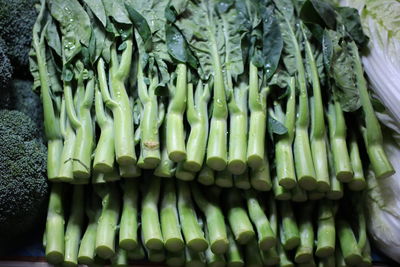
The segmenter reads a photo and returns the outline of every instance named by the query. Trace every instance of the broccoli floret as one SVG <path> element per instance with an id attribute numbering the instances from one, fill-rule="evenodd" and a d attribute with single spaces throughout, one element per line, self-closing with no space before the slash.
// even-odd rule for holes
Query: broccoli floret
<path id="1" fill-rule="evenodd" d="M 24 114 L 18 111 L 0 110 L 0 215 L 0 248 L 4 241 L 8 241 L 16 240 L 25 234 L 35 230 L 40 223 L 38 222 L 45 217 L 49 190 L 46 174 L 46 165 L 47 153 L 46 148 L 41 139 L 38 139 L 38 129 L 32 120 Z"/>
<path id="2" fill-rule="evenodd" d="M 0 92 L 4 97 L 5 89 L 9 87 L 8 86 L 10 82 L 13 72 L 13 69 L 9 59 L 7 55 L 7 48 L 5 43 L 3 39 L 1 37 L 0 39 Z M 7 101 L 8 100 L 4 101 L 3 99 L 0 101 L 6 103 Z"/>
<path id="3" fill-rule="evenodd" d="M 10 109 L 14 109 L 20 111 L 28 116 L 35 122 L 39 129 L 43 129 L 43 113 L 42 106 L 40 98 L 32 89 L 33 82 L 24 80 L 13 80 L 10 87 L 11 91 L 10 93 L 11 107 Z"/>
<path id="4" fill-rule="evenodd" d="M 14 68 L 14 72 L 25 77 L 27 77 L 29 73 L 28 63 L 29 59 L 29 52 L 32 39 L 32 29 L 36 19 L 37 15 L 34 5 L 36 1 L 32 0 L 0 0 L 0 35 L 4 40 L 7 46 L 7 53 Z"/>

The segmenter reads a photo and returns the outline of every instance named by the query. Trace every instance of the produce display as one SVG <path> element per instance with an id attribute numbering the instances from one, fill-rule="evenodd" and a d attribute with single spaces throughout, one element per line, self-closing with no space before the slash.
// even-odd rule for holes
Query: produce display
<path id="1" fill-rule="evenodd" d="M 374 75 L 371 56 L 362 57 L 371 46 L 372 25 L 363 31 L 366 15 L 345 4 L 319 0 L 68 0 L 40 0 L 35 3 L 36 21 L 23 26 L 32 25 L 29 62 L 34 92 L 40 95 L 41 107 L 26 88 L 32 86 L 28 81 L 16 80 L 0 89 L 12 88 L 0 102 L 0 107 L 19 111 L 0 110 L 0 138 L 3 139 L 0 188 L 0 209 L 8 218 L 0 217 L 0 237 L 22 216 L 48 204 L 46 225 L 43 240 L 47 262 L 55 265 L 126 266 L 136 261 L 159 263 L 174 266 L 373 266 L 368 230 L 376 244 L 387 247 L 375 234 L 379 226 L 381 185 L 392 182 L 398 166 L 400 147 L 396 144 L 388 145 L 398 124 L 389 93 Z M 24 39 L 14 42 L 8 37 L 17 29 L 12 27 L 0 37 L 1 84 L 7 84 L 25 65 Z M 4 8 L 17 10 L 30 5 L 20 0 Z M 47 146 L 47 168 L 45 158 L 46 150 L 41 141 L 42 134 Z M 15 192 L 21 192 L 15 200 L 7 199 Z M 377 97 L 370 92 L 369 77 Z M 355 8 L 370 8 L 352 3 Z M 0 20 L 4 24 L 13 18 Z M 391 124 L 384 121 L 390 115 Z M 365 76 L 363 63 L 368 68 Z M 25 13 L 35 12 L 28 8 Z"/>

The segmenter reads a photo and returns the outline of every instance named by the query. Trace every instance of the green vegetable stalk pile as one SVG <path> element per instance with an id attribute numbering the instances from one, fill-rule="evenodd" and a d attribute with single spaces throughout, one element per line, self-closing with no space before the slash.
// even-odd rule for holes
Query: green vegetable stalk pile
<path id="1" fill-rule="evenodd" d="M 294 264 L 332 266 L 371 264 L 363 212 L 360 206 L 362 191 L 368 185 L 363 171 L 370 164 L 378 180 L 393 175 L 394 170 L 382 146 L 382 132 L 374 111 L 375 100 L 370 97 L 360 58 L 360 51 L 368 42 L 355 9 L 335 6 L 319 0 L 173 0 L 167 1 L 145 0 L 41 0 L 38 17 L 34 26 L 30 65 L 36 91 L 40 92 L 44 113 L 44 126 L 48 149 L 48 178 L 52 185 L 45 240 L 47 259 L 53 263 L 102 265 L 104 260 L 112 259 L 113 264 L 124 265 L 128 259 L 146 259 L 156 262 L 166 261 L 170 265 L 273 265 L 290 266 Z M 358 222 L 350 222 L 347 211 L 349 201 L 357 212 Z"/>

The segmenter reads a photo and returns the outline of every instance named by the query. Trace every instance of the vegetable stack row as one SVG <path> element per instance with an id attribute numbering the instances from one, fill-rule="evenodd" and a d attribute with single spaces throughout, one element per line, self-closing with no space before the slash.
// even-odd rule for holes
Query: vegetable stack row
<path id="1" fill-rule="evenodd" d="M 334 7 L 322 1 L 222 0 L 190 1 L 186 0 L 160 1 L 123 0 L 117 1 L 42 0 L 39 15 L 33 31 L 33 45 L 31 53 L 31 70 L 43 102 L 45 131 L 48 142 L 48 177 L 50 181 L 86 184 L 92 180 L 140 177 L 143 169 L 152 169 L 156 176 L 198 181 L 204 184 L 216 184 L 222 187 L 254 188 L 265 192 L 273 189 L 278 198 L 287 199 L 289 194 L 304 194 L 305 190 L 320 196 L 330 195 L 339 199 L 343 193 L 343 182 L 356 191 L 366 187 L 363 171 L 369 161 L 378 179 L 391 175 L 394 171 L 383 150 L 381 130 L 369 94 L 358 51 L 369 41 L 364 35 L 355 9 Z"/>
<path id="2" fill-rule="evenodd" d="M 50 200 L 46 231 L 44 241 L 48 261 L 52 264 L 75 267 L 78 263 L 91 266 L 126 266 L 132 261 L 145 260 L 156 263 L 164 262 L 169 266 L 316 266 L 328 267 L 339 266 L 372 266 L 370 247 L 367 239 L 365 217 L 358 192 L 341 203 L 328 200 L 310 201 L 299 204 L 288 201 L 276 201 L 271 194 L 251 190 L 223 189 L 215 186 L 211 187 L 200 186 L 196 183 L 153 177 L 140 184 L 138 180 L 128 180 L 92 186 L 84 185 L 70 185 L 59 183 L 53 185 Z"/>

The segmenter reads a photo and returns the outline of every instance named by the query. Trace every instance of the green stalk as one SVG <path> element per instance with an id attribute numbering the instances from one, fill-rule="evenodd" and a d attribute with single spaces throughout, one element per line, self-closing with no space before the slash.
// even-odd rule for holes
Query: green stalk
<path id="1" fill-rule="evenodd" d="M 225 259 L 223 254 L 216 254 L 211 251 L 210 247 L 208 247 L 206 251 L 204 253 L 206 258 L 207 266 L 214 267 L 224 267 L 226 264 Z M 203 227 L 204 229 L 205 235 L 207 240 L 208 239 L 209 241 L 208 230 L 207 232 L 207 227 Z M 203 224 L 201 221 L 200 223 L 203 225 Z"/>
<path id="2" fill-rule="evenodd" d="M 95 247 L 98 222 L 101 212 L 101 202 L 97 195 L 92 193 L 87 197 L 86 206 L 86 214 L 88 218 L 88 222 L 87 227 L 80 244 L 78 255 L 78 263 L 86 265 L 93 265 L 95 258 Z"/>
<path id="3" fill-rule="evenodd" d="M 260 250 L 259 250 L 257 242 L 254 237 L 253 239 L 250 239 L 248 244 L 246 244 L 245 249 L 245 258 L 246 266 L 255 267 L 261 267 L 263 266 L 263 262 L 261 256 Z"/>
<path id="4" fill-rule="evenodd" d="M 160 163 L 154 171 L 154 175 L 159 177 L 170 178 L 174 176 L 175 172 L 174 163 L 169 157 L 167 147 L 167 134 L 166 123 L 164 122 L 161 127 L 161 141 L 162 139 L 161 148 L 161 159 Z"/>
<path id="5" fill-rule="evenodd" d="M 246 160 L 247 140 L 247 127 L 248 123 L 247 106 L 247 85 L 241 83 L 238 88 L 234 88 L 229 103 L 228 103 L 230 119 L 229 146 L 229 159 L 227 168 L 232 174 L 237 175 L 242 174 L 246 170 L 247 164 Z"/>
<path id="6" fill-rule="evenodd" d="M 357 241 L 355 237 L 352 229 L 348 222 L 342 219 L 338 219 L 337 222 L 338 236 L 342 253 L 345 261 L 347 265 L 354 265 L 359 266 L 359 265 L 362 261 L 362 257 L 360 249 L 359 249 Z"/>
<path id="7" fill-rule="evenodd" d="M 325 197 L 325 193 L 324 192 L 320 192 L 315 190 L 314 191 L 308 192 L 308 199 L 311 200 L 319 200 L 324 198 Z"/>
<path id="8" fill-rule="evenodd" d="M 301 208 L 299 216 L 299 224 L 300 240 L 300 244 L 296 251 L 294 261 L 298 264 L 302 264 L 307 263 L 313 260 L 314 242 L 314 238 L 313 219 L 312 214 L 314 206 L 314 202 L 306 202 Z"/>
<path id="9" fill-rule="evenodd" d="M 290 258 L 289 257 L 288 253 L 285 250 L 283 246 L 280 242 L 278 242 L 277 249 L 278 254 L 280 259 L 279 266 L 280 267 L 293 267 L 294 265 Z"/>
<path id="10" fill-rule="evenodd" d="M 254 191 L 247 191 L 245 192 L 247 203 L 247 209 L 251 220 L 257 231 L 257 235 L 258 245 L 261 250 L 267 251 L 276 245 L 276 236 L 272 229 L 269 221 L 258 201 L 257 196 Z"/>
<path id="11" fill-rule="evenodd" d="M 205 256 L 203 252 L 194 251 L 192 250 L 188 247 L 186 247 L 185 250 L 185 254 L 186 262 L 185 266 L 188 267 L 205 267 L 206 265 L 206 260 Z"/>
<path id="12" fill-rule="evenodd" d="M 75 132 L 70 123 L 66 113 L 65 101 L 63 98 L 61 103 L 60 120 L 60 130 L 62 134 L 63 138 L 63 144 L 60 161 L 59 168 L 59 172 L 57 178 L 58 180 L 66 182 L 72 182 L 74 178 L 73 175 L 73 166 L 72 168 L 73 163 L 74 145 L 76 137 Z"/>
<path id="13" fill-rule="evenodd" d="M 395 172 L 392 165 L 387 157 L 383 147 L 383 139 L 380 124 L 376 116 L 368 93 L 367 84 L 358 50 L 357 44 L 353 41 L 349 43 L 354 61 L 354 69 L 356 77 L 356 83 L 358 86 L 361 102 L 365 118 L 365 128 L 363 128 L 363 132 L 364 138 L 372 168 L 375 174 L 378 179 L 387 177 L 393 175 Z"/>
<path id="14" fill-rule="evenodd" d="M 132 165 L 136 164 L 137 159 L 135 154 L 133 120 L 133 114 L 128 94 L 125 87 L 125 83 L 129 75 L 132 58 L 132 39 L 125 40 L 126 48 L 122 53 L 119 62 L 118 58 L 116 44 L 113 45 L 111 51 L 110 80 L 110 87 L 111 97 L 109 92 L 102 89 L 101 82 L 107 83 L 104 66 L 104 61 L 100 58 L 98 62 L 98 72 L 100 87 L 105 103 L 113 112 L 114 124 L 114 129 L 115 151 L 117 161 L 119 165 Z"/>
<path id="15" fill-rule="evenodd" d="M 174 88 L 174 92 L 170 92 L 172 96 L 169 101 L 168 112 L 166 118 L 166 144 L 169 158 L 173 161 L 180 162 L 186 159 L 185 137 L 183 121 L 183 115 L 186 108 L 187 94 L 187 67 L 185 63 L 179 63 L 176 68 L 177 78 L 176 85 Z"/>
<path id="16" fill-rule="evenodd" d="M 245 264 L 242 253 L 241 249 L 235 240 L 231 229 L 228 227 L 227 229 L 227 233 L 229 244 L 228 250 L 226 254 L 226 258 L 227 264 L 228 267 L 243 267 Z"/>
<path id="17" fill-rule="evenodd" d="M 250 62 L 249 71 L 249 107 L 250 111 L 249 132 L 248 138 L 247 157 L 247 162 L 250 167 L 254 169 L 258 169 L 263 164 L 265 151 L 265 139 L 267 116 L 267 95 L 269 91 L 269 88 L 265 88 L 260 90 L 258 74 L 258 68 L 254 64 Z"/>
<path id="18" fill-rule="evenodd" d="M 183 250 L 185 244 L 182 236 L 180 226 L 177 207 L 177 199 L 175 185 L 175 181 L 171 180 L 165 180 L 164 183 L 163 194 L 163 198 L 161 204 L 161 209 L 160 213 L 162 234 L 164 239 L 164 246 L 168 251 L 175 252 Z"/>
<path id="19" fill-rule="evenodd" d="M 330 189 L 327 193 L 327 198 L 333 200 L 337 200 L 342 198 L 344 193 L 343 188 L 343 184 L 337 179 L 336 174 L 334 160 L 333 154 L 329 146 L 330 145 L 327 145 L 328 159 L 330 174 Z"/>
<path id="20" fill-rule="evenodd" d="M 86 86 L 78 80 L 78 84 L 76 93 L 79 98 L 83 98 L 76 102 L 80 103 L 75 108 L 79 121 L 79 125 L 76 126 L 72 120 L 72 124 L 76 131 L 76 138 L 74 146 L 73 171 L 75 180 L 79 183 L 88 183 L 91 174 L 92 158 L 92 154 L 94 146 L 94 131 L 91 110 L 94 99 L 95 82 L 93 78 L 87 81 Z M 68 112 L 68 103 L 67 105 L 67 114 Z"/>
<path id="21" fill-rule="evenodd" d="M 78 257 L 79 245 L 81 240 L 83 228 L 84 216 L 84 186 L 80 185 L 75 185 L 73 191 L 72 197 L 71 212 L 68 221 L 65 234 L 65 253 L 63 265 L 66 266 L 76 266 L 78 263 Z"/>
<path id="22" fill-rule="evenodd" d="M 275 176 L 272 181 L 273 183 L 273 188 L 272 188 L 274 193 L 275 199 L 280 200 L 290 200 L 292 196 L 290 191 L 284 188 L 283 186 L 279 185 L 278 178 Z"/>
<path id="23" fill-rule="evenodd" d="M 292 195 L 291 200 L 295 202 L 306 202 L 308 200 L 308 196 L 306 191 L 297 184 L 296 185 L 292 191 Z"/>
<path id="24" fill-rule="evenodd" d="M 233 178 L 231 173 L 226 169 L 226 170 L 216 172 L 215 175 L 215 185 L 216 185 L 223 188 L 229 188 L 233 187 Z"/>
<path id="25" fill-rule="evenodd" d="M 141 177 L 141 175 L 142 173 L 140 168 L 136 165 L 120 165 L 119 168 L 119 172 L 121 177 L 126 178 L 132 178 Z"/>
<path id="26" fill-rule="evenodd" d="M 302 24 L 301 26 L 305 43 L 306 59 L 310 67 L 312 85 L 313 89 L 313 96 L 311 99 L 311 115 L 312 119 L 311 124 L 311 148 L 317 183 L 317 190 L 321 192 L 327 192 L 330 187 L 328 164 L 325 140 L 325 132 L 326 134 L 324 115 L 324 110 L 321 92 L 318 70 L 313 51 L 306 35 Z"/>
<path id="27" fill-rule="evenodd" d="M 270 191 L 272 187 L 272 184 L 270 176 L 270 170 L 268 156 L 266 153 L 264 156 L 263 163 L 259 169 L 251 169 L 250 182 L 253 188 L 259 191 Z"/>
<path id="28" fill-rule="evenodd" d="M 175 177 L 179 179 L 179 180 L 186 181 L 191 181 L 195 179 L 195 173 L 194 173 L 190 171 L 186 171 L 188 170 L 184 169 L 183 164 L 181 161 L 179 164 L 178 162 L 175 173 Z"/>
<path id="29" fill-rule="evenodd" d="M 204 87 L 201 81 L 199 81 L 196 90 L 194 98 L 193 95 L 193 84 L 189 83 L 188 86 L 187 118 L 190 125 L 190 133 L 187 142 L 187 157 L 184 163 L 185 169 L 195 172 L 198 172 L 202 168 L 206 150 L 209 126 L 208 115 L 208 102 L 210 98 L 210 94 L 208 85 L 207 83 Z"/>
<path id="30" fill-rule="evenodd" d="M 278 140 L 275 146 L 275 161 L 277 173 L 277 177 L 280 186 L 282 186 L 286 189 L 290 189 L 295 187 L 296 183 L 296 176 L 293 155 L 293 151 L 292 146 L 294 138 L 295 123 L 296 117 L 296 87 L 295 78 L 292 77 L 289 82 L 290 94 L 287 100 L 286 111 L 284 122 L 286 128 L 289 131 L 285 134 L 277 137 Z M 275 105 L 275 112 L 277 115 L 281 114 L 283 115 L 282 109 L 280 105 Z"/>
<path id="31" fill-rule="evenodd" d="M 177 181 L 178 189 L 178 207 L 180 224 L 184 237 L 186 245 L 191 249 L 195 251 L 204 251 L 207 249 L 208 245 L 203 232 L 200 226 L 199 226 L 195 208 L 192 201 L 190 189 L 189 185 L 185 182 Z"/>
<path id="32" fill-rule="evenodd" d="M 336 249 L 335 252 L 336 267 L 346 267 L 348 266 L 345 261 L 341 250 L 340 249 Z"/>
<path id="33" fill-rule="evenodd" d="M 207 146 L 207 156 L 206 163 L 208 167 L 217 171 L 221 171 L 225 169 L 227 165 L 227 135 L 228 129 L 227 125 L 228 109 L 226 101 L 226 92 L 224 77 L 222 70 L 222 65 L 220 61 L 220 54 L 217 45 L 216 37 L 214 34 L 210 34 L 210 41 L 213 45 L 210 47 L 214 73 L 213 98 L 213 108 L 209 133 L 209 138 Z"/>
<path id="34" fill-rule="evenodd" d="M 251 188 L 251 185 L 249 179 L 249 171 L 247 167 L 245 171 L 243 174 L 238 175 L 234 175 L 233 177 L 234 185 L 235 187 L 240 189 L 247 190 Z"/>
<path id="35" fill-rule="evenodd" d="M 143 260 L 146 258 L 145 251 L 144 249 L 141 240 L 140 242 L 139 240 L 138 245 L 134 250 L 130 251 L 128 251 L 128 259 L 136 261 Z"/>
<path id="36" fill-rule="evenodd" d="M 337 178 L 340 182 L 350 182 L 353 178 L 353 172 L 347 148 L 346 137 L 346 124 L 342 110 L 339 101 L 335 98 L 334 103 L 330 102 L 328 105 L 328 111 L 329 133 L 330 139 L 331 149 L 333 156 L 333 161 L 335 169 L 335 173 Z"/>
<path id="37" fill-rule="evenodd" d="M 165 261 L 166 257 L 166 253 L 164 249 L 159 249 L 157 250 L 153 249 L 149 249 L 145 247 L 146 252 L 148 261 L 151 262 L 157 263 L 161 263 Z"/>
<path id="38" fill-rule="evenodd" d="M 214 184 L 215 179 L 214 175 L 214 171 L 205 165 L 203 165 L 198 175 L 197 180 L 199 183 L 208 186 Z"/>
<path id="39" fill-rule="evenodd" d="M 138 164 L 139 167 L 145 169 L 153 169 L 157 167 L 161 161 L 159 135 L 159 128 L 164 117 L 164 106 L 162 102 L 158 104 L 158 98 L 155 92 L 159 82 L 157 77 L 151 77 L 149 87 L 148 89 L 144 79 L 142 67 L 139 62 L 138 71 L 138 93 L 143 109 L 140 125 L 141 136 L 140 141 L 141 152 Z"/>
<path id="40" fill-rule="evenodd" d="M 309 123 L 309 108 L 307 86 L 304 67 L 300 48 L 298 43 L 297 38 L 289 21 L 285 18 L 286 22 L 290 31 L 290 36 L 295 52 L 293 56 L 295 57 L 297 73 L 297 78 L 300 92 L 295 131 L 294 148 L 294 155 L 296 172 L 298 183 L 303 189 L 312 190 L 316 188 L 317 184 L 313 161 L 311 151 L 308 131 Z"/>
<path id="41" fill-rule="evenodd" d="M 65 222 L 64 215 L 64 202 L 63 189 L 65 185 L 61 183 L 53 183 L 51 189 L 49 201 L 47 217 L 46 224 L 46 257 L 47 261 L 51 264 L 59 264 L 63 262 L 65 253 L 64 232 L 64 226 Z"/>
<path id="42" fill-rule="evenodd" d="M 352 168 L 354 172 L 354 177 L 352 181 L 348 184 L 349 189 L 355 191 L 360 191 L 364 190 L 367 186 L 367 185 L 364 174 L 363 167 L 360 155 L 358 144 L 356 137 L 354 133 L 352 133 L 350 141 L 350 157 Z"/>
<path id="43" fill-rule="evenodd" d="M 185 250 L 183 249 L 182 251 L 176 252 L 169 252 L 168 250 L 166 260 L 165 262 L 167 266 L 176 267 L 184 266 L 186 261 L 185 256 Z"/>
<path id="44" fill-rule="evenodd" d="M 281 224 L 279 228 L 280 234 L 281 243 L 285 250 L 290 250 L 296 248 L 300 243 L 300 237 L 299 230 L 297 224 L 296 219 L 293 212 L 291 203 L 288 201 L 280 201 L 279 209 L 280 207 Z"/>
<path id="45" fill-rule="evenodd" d="M 219 205 L 215 201 L 210 201 L 204 196 L 200 190 L 197 185 L 193 184 L 191 186 L 193 196 L 195 201 L 197 205 L 203 213 L 206 220 L 206 226 L 209 233 L 209 236 L 211 251 L 217 254 L 222 254 L 226 252 L 229 246 L 227 237 L 225 221 L 223 214 Z"/>
<path id="46" fill-rule="evenodd" d="M 120 224 L 119 235 L 119 247 L 126 250 L 134 250 L 138 245 L 138 189 L 138 184 L 136 180 L 126 180 L 121 184 L 123 191 L 123 195 L 122 212 Z"/>
<path id="47" fill-rule="evenodd" d="M 63 143 L 61 139 L 61 135 L 59 119 L 59 112 L 57 102 L 53 97 L 52 88 L 55 84 L 50 84 L 53 78 L 49 76 L 48 68 L 52 67 L 46 63 L 46 48 L 45 39 L 48 23 L 42 29 L 42 22 L 45 17 L 46 7 L 46 0 L 41 0 L 41 5 L 39 14 L 33 28 L 32 46 L 35 51 L 39 74 L 40 84 L 40 92 L 43 106 L 44 126 L 45 135 L 48 142 L 47 173 L 48 178 L 50 181 L 57 180 L 59 172 L 60 159 Z"/>
<path id="48" fill-rule="evenodd" d="M 315 267 L 317 266 L 315 260 L 312 258 L 309 262 L 305 262 L 305 263 L 298 264 L 299 267 Z"/>
<path id="49" fill-rule="evenodd" d="M 153 176 L 151 176 L 146 187 L 143 191 L 141 211 L 141 221 L 143 242 L 145 247 L 152 250 L 160 250 L 163 248 L 164 244 L 159 217 L 158 202 L 159 202 L 161 182 L 160 178 Z"/>
<path id="50" fill-rule="evenodd" d="M 111 260 L 111 266 L 114 267 L 127 267 L 129 266 L 128 259 L 127 251 L 121 248 L 118 248 L 116 254 Z"/>
<path id="51" fill-rule="evenodd" d="M 93 170 L 106 173 L 113 171 L 115 161 L 114 140 L 114 124 L 113 120 L 111 116 L 105 108 L 103 102 L 103 98 L 99 89 L 96 84 L 95 97 L 95 106 L 96 120 L 101 130 L 100 136 L 95 150 L 94 160 L 93 165 Z M 105 86 L 102 82 L 98 86 Z M 108 90 L 107 88 L 102 90 Z"/>
<path id="52" fill-rule="evenodd" d="M 255 236 L 255 232 L 246 210 L 242 205 L 243 199 L 241 196 L 241 192 L 237 189 L 232 188 L 226 191 L 226 197 L 224 193 L 225 202 L 227 210 L 227 214 L 228 220 L 236 241 L 240 244 L 246 244 Z"/>
<path id="53" fill-rule="evenodd" d="M 103 183 L 116 181 L 120 180 L 120 176 L 117 170 L 115 169 L 114 169 L 109 173 L 103 173 L 95 171 L 93 172 L 92 179 L 92 184 L 99 184 Z"/>
<path id="54" fill-rule="evenodd" d="M 364 248 L 362 252 L 362 257 L 363 257 L 361 266 L 365 267 L 369 267 L 372 266 L 372 262 L 371 251 L 370 245 L 368 240 L 366 240 L 366 243 Z"/>
<path id="55" fill-rule="evenodd" d="M 318 219 L 317 242 L 317 247 L 315 253 L 316 256 L 320 258 L 325 258 L 333 255 L 335 250 L 336 239 L 335 218 L 333 207 L 333 203 L 329 200 L 319 201 L 318 214 Z"/>
<path id="56" fill-rule="evenodd" d="M 319 261 L 318 267 L 336 267 L 336 262 L 334 254 L 333 256 L 331 256 L 324 258 Z"/>
<path id="57" fill-rule="evenodd" d="M 120 204 L 119 191 L 115 183 L 109 183 L 105 184 L 101 184 L 94 186 L 97 193 L 102 199 L 102 211 L 100 217 L 98 221 L 98 225 L 96 237 L 96 255 L 104 259 L 110 259 L 115 253 L 115 243 L 116 231 L 120 216 Z"/>
<path id="58" fill-rule="evenodd" d="M 275 266 L 279 264 L 280 260 L 280 258 L 277 251 L 276 246 L 273 247 L 265 251 L 263 250 L 260 251 L 261 255 L 262 261 L 266 266 Z"/>

